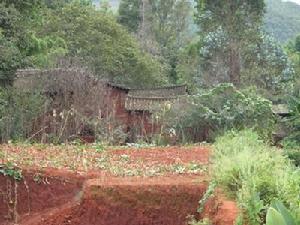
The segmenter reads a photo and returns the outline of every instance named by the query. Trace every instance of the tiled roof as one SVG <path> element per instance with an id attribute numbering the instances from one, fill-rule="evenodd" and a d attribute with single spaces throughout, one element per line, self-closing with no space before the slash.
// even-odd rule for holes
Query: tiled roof
<path id="1" fill-rule="evenodd" d="M 167 105 L 165 104 L 171 104 L 178 99 L 179 95 L 180 96 L 186 95 L 186 85 L 182 85 L 178 86 L 170 86 L 157 88 L 147 89 L 135 89 L 129 90 L 128 95 L 126 99 L 125 106 L 128 111 L 151 111 L 149 112 L 155 111 L 161 109 Z"/>
<path id="2" fill-rule="evenodd" d="M 126 110 L 131 111 L 146 111 L 153 112 L 165 108 L 163 107 L 167 107 L 167 104 L 171 104 L 175 102 L 177 99 L 177 97 L 164 98 L 156 97 L 148 98 L 138 97 L 128 96 L 126 97 L 125 106 Z"/>
<path id="3" fill-rule="evenodd" d="M 135 89 L 127 87 L 121 84 L 117 84 L 95 79 L 96 80 L 106 84 L 111 87 L 126 91 L 127 95 L 125 102 L 125 106 L 126 110 L 131 111 L 154 111 L 163 107 L 167 104 L 174 102 L 180 96 L 187 94 L 186 89 L 186 85 L 182 85 L 159 87 L 140 89 Z M 13 85 L 17 88 L 21 88 L 26 91 L 30 91 L 35 89 L 39 87 L 47 92 L 49 80 L 56 80 L 58 76 L 64 75 L 64 79 L 72 79 L 72 72 L 79 72 L 84 74 L 84 70 L 73 68 L 56 68 L 58 69 L 45 70 L 33 69 L 19 70 L 17 73 L 17 77 Z M 86 75 L 91 78 L 89 74 Z"/>
<path id="4" fill-rule="evenodd" d="M 291 113 L 289 109 L 288 105 L 284 104 L 273 104 L 272 109 L 273 113 L 279 115 L 283 116 L 285 115 L 289 115 Z"/>

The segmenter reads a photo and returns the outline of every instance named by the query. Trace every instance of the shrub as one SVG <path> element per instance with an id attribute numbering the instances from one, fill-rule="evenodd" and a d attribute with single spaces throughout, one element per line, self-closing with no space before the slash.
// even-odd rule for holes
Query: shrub
<path id="1" fill-rule="evenodd" d="M 299 146 L 300 146 L 300 98 L 295 97 L 291 97 L 289 103 L 289 107 L 291 111 L 291 116 L 288 122 L 291 129 L 291 131 L 289 137 L 286 138 L 287 141 L 293 142 Z"/>
<path id="2" fill-rule="evenodd" d="M 283 143 L 284 154 L 298 167 L 300 166 L 300 147 L 299 143 L 296 142 L 298 141 L 292 140 L 294 141 L 288 140 L 284 140 Z"/>
<path id="3" fill-rule="evenodd" d="M 33 127 L 33 120 L 36 119 L 43 109 L 42 107 L 45 103 L 45 99 L 38 93 L 24 93 L 14 89 L 10 88 L 0 88 L 0 142 L 7 141 L 11 139 L 22 139 L 27 137 Z"/>
<path id="4" fill-rule="evenodd" d="M 232 197 L 236 198 L 246 224 L 253 225 L 263 224 L 266 213 L 266 210 L 270 205 L 273 200 L 279 200 L 285 204 L 291 211 L 294 217 L 300 220 L 300 206 L 299 202 L 300 184 L 300 170 L 295 168 L 290 162 L 278 149 L 270 147 L 261 140 L 256 132 L 249 130 L 238 132 L 230 132 L 216 140 L 213 161 L 213 176 L 219 186 L 223 187 Z"/>
<path id="5" fill-rule="evenodd" d="M 228 130 L 235 129 L 254 128 L 263 138 L 270 138 L 274 123 L 274 118 L 271 107 L 271 102 L 257 95 L 255 91 L 249 90 L 239 91 L 231 84 L 221 84 L 214 88 L 194 96 L 187 97 L 176 103 L 166 115 L 168 126 L 175 128 L 180 135 L 182 141 L 203 141 L 203 139 L 211 141 L 217 136 Z M 198 136 L 202 133 L 202 137 Z"/>

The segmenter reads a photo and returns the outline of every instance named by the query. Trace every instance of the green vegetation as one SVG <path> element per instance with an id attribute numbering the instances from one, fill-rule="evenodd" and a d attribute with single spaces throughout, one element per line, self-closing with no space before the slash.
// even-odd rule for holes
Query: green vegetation
<path id="1" fill-rule="evenodd" d="M 210 225 L 212 224 L 210 220 L 206 218 L 202 220 L 198 221 L 193 217 L 192 216 L 188 222 L 188 225 Z"/>
<path id="2" fill-rule="evenodd" d="M 117 23 L 114 17 L 97 10 L 91 5 L 84 6 L 80 3 L 75 1 L 60 9 L 53 11 L 51 16 L 45 27 L 45 32 L 50 36 L 55 35 L 65 40 L 67 47 L 66 57 L 77 57 L 83 61 L 83 64 L 88 65 L 91 70 L 98 76 L 102 78 L 107 78 L 117 83 L 124 83 L 130 86 L 153 86 L 161 84 L 165 82 L 163 68 L 161 64 L 147 54 L 143 54 L 139 49 L 134 38 L 123 28 Z"/>
<path id="3" fill-rule="evenodd" d="M 231 84 L 221 84 L 210 90 L 201 92 L 197 95 L 189 97 L 184 101 L 180 101 L 172 106 L 172 108 L 164 115 L 163 119 L 168 127 L 174 128 L 177 132 L 182 142 L 195 142 L 203 140 L 210 141 L 214 140 L 216 136 L 220 135 L 228 130 L 235 129 L 254 128 L 263 137 L 267 139 L 272 133 L 274 122 L 271 106 L 271 102 L 257 95 L 255 90 L 238 90 Z M 186 109 L 184 111 L 180 110 L 182 108 Z"/>
<path id="4" fill-rule="evenodd" d="M 25 94 L 17 90 L 10 88 L 0 88 L 0 142 L 8 141 L 12 139 L 16 140 L 20 140 L 25 137 L 29 137 L 32 128 L 33 122 L 40 114 L 43 110 L 43 106 L 47 105 L 47 99 L 38 92 L 31 93 Z"/>
<path id="5" fill-rule="evenodd" d="M 300 6 L 295 3 L 286 1 L 278 0 L 265 0 L 266 8 L 266 12 L 264 18 L 264 27 L 268 33 L 270 33 L 281 43 L 285 43 L 289 40 L 294 38 L 300 31 L 300 13 L 299 15 Z M 127 2 L 131 3 L 135 1 L 126 0 L 125 1 L 119 0 L 110 0 L 109 3 L 113 9 L 117 9 L 119 4 L 122 4 L 123 2 Z M 136 14 L 130 14 L 132 17 L 136 18 L 135 16 L 139 14 L 136 10 Z M 94 0 L 95 5 L 102 1 L 100 0 Z M 137 26 L 134 23 L 133 26 Z M 128 8 L 130 4 L 127 5 Z M 194 30 L 191 31 L 195 32 Z M 193 0 L 190 1 L 193 2 Z"/>
<path id="6" fill-rule="evenodd" d="M 101 146 L 101 151 L 99 151 L 99 144 L 88 145 L 76 143 L 66 145 L 66 144 L 54 146 L 52 145 L 20 143 L 6 145 L 0 148 L 0 162 L 3 162 L 4 167 L 0 167 L 0 173 L 6 174 L 10 176 L 18 177 L 18 170 L 12 165 L 17 165 L 21 168 L 32 167 L 42 170 L 46 167 L 47 168 L 66 169 L 72 171 L 79 171 L 83 172 L 96 171 L 105 171 L 115 176 L 131 177 L 135 176 L 146 177 L 151 177 L 162 176 L 166 174 L 173 174 L 200 175 L 208 172 L 208 165 L 201 163 L 197 161 L 164 163 L 157 162 L 155 163 L 147 161 L 147 157 L 132 158 L 130 152 L 127 154 L 119 154 L 118 151 L 128 150 L 130 149 L 133 153 L 140 150 L 132 147 L 120 147 L 116 149 L 112 147 L 107 147 Z M 40 178 L 36 177 L 37 181 Z"/>
<path id="7" fill-rule="evenodd" d="M 3 165 L 0 164 L 0 174 L 5 175 L 3 176 L 8 176 L 12 178 L 17 181 L 18 181 L 22 180 L 23 176 L 22 175 L 22 171 L 19 169 L 15 167 L 16 166 L 9 162 Z"/>
<path id="8" fill-rule="evenodd" d="M 261 140 L 256 133 L 249 130 L 239 132 L 231 132 L 222 137 L 218 138 L 214 146 L 215 148 L 213 162 L 213 176 L 218 185 L 226 190 L 226 192 L 236 199 L 241 210 L 241 221 L 250 225 L 258 225 L 263 223 L 266 215 L 266 211 L 274 200 L 278 200 L 288 207 L 297 225 L 300 221 L 299 195 L 300 191 L 300 170 L 293 166 L 289 160 L 285 158 L 278 149 L 270 147 Z"/>
<path id="9" fill-rule="evenodd" d="M 300 32 L 300 15 L 299 11 L 300 9 L 300 5 L 296 4 L 296 3 L 278 0 L 266 0 L 266 5 L 265 28 L 269 33 L 273 34 L 276 39 L 282 43 L 284 43 L 291 39 L 294 39 Z"/>
<path id="10" fill-rule="evenodd" d="M 259 225 L 273 225 L 274 221 L 287 225 L 300 224 L 300 170 L 300 6 L 278 0 L 218 0 L 197 0 L 193 1 L 179 0 L 121 0 L 118 11 L 109 9 L 108 1 L 96 8 L 91 0 L 22 0 L 2 0 L 0 4 L 0 143 L 9 143 L 0 147 L 0 173 L 18 180 L 22 179 L 22 172 L 13 165 L 27 167 L 31 166 L 61 168 L 77 171 L 103 170 L 117 176 L 159 176 L 167 174 L 200 174 L 208 171 L 208 166 L 197 162 L 165 164 L 147 164 L 146 160 L 133 158 L 127 153 L 118 154 L 107 150 L 106 144 L 125 144 L 128 139 L 131 127 L 123 129 L 124 121 L 112 121 L 115 107 L 104 109 L 103 105 L 114 105 L 117 99 L 102 103 L 107 94 L 103 87 L 93 89 L 97 80 L 106 81 L 132 88 L 142 88 L 181 84 L 187 84 L 189 94 L 165 103 L 157 112 L 139 110 L 136 115 L 149 115 L 152 125 L 157 122 L 159 132 L 146 140 L 163 144 L 176 143 L 214 142 L 211 185 L 199 204 L 199 212 L 216 187 L 221 187 L 228 195 L 236 200 L 240 209 L 238 224 Z M 57 67 L 83 69 L 94 77 L 74 75 L 70 80 L 65 72 L 47 82 L 51 85 L 60 87 L 55 91 L 41 90 L 22 92 L 22 87 L 17 90 L 13 86 L 17 69 L 52 69 Z M 56 146 L 40 144 L 31 145 L 35 135 L 40 135 L 47 127 L 50 131 L 40 139 L 55 144 L 74 139 L 81 135 L 80 131 L 100 142 L 89 146 L 75 140 L 72 145 L 67 144 Z M 288 130 L 280 148 L 271 146 L 276 121 L 284 122 Z M 272 113 L 272 104 L 289 104 L 290 113 L 284 119 Z M 210 224 L 209 220 L 198 221 L 192 217 L 189 224 Z M 42 116 L 43 127 L 33 129 Z M 37 174 L 33 180 L 40 183 L 42 178 Z M 25 141 L 25 144 L 10 144 L 18 141 Z M 65 98 L 62 102 L 57 101 L 59 97 Z M 130 146 L 144 146 L 135 143 Z M 74 132 L 66 133 L 67 128 Z M 87 99 L 92 99 L 90 104 Z"/>
<path id="11" fill-rule="evenodd" d="M 103 78 L 107 78 L 118 83 L 125 83 L 132 86 L 146 85 L 151 86 L 157 85 L 167 82 L 164 78 L 165 68 L 154 58 L 144 53 L 140 50 L 136 41 L 128 32 L 117 23 L 115 18 L 110 14 L 97 9 L 91 5 L 90 1 L 71 1 L 52 2 L 46 1 L 21 2 L 8 1 L 0 4 L 0 45 L 3 52 L 0 57 L 0 74 L 1 84 L 3 85 L 12 83 L 16 69 L 23 67 L 38 67 L 43 68 L 56 66 L 58 59 L 62 58 L 71 59 L 89 67 L 97 75 Z"/>
<path id="12" fill-rule="evenodd" d="M 276 201 L 272 203 L 270 208 L 268 210 L 266 220 L 266 225 L 296 225 L 296 222 L 292 216 L 287 208 L 279 201 Z"/>
<path id="13" fill-rule="evenodd" d="M 175 83 L 179 82 L 176 70 L 179 58 L 180 50 L 185 47 L 193 36 L 190 31 L 193 11 L 192 5 L 189 1 L 181 0 L 177 1 L 171 0 L 132 1 L 123 0 L 120 3 L 118 21 L 137 36 L 140 44 L 143 50 L 161 61 L 167 70 L 169 82 Z"/>

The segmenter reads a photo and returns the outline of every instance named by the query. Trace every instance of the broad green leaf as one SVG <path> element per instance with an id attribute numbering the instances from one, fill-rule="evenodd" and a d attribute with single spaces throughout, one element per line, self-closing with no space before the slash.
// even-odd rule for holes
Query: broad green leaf
<path id="1" fill-rule="evenodd" d="M 266 221 L 266 225 L 287 225 L 287 223 L 285 221 L 283 216 L 275 209 L 271 207 L 271 209 L 270 207 L 267 213 Z"/>

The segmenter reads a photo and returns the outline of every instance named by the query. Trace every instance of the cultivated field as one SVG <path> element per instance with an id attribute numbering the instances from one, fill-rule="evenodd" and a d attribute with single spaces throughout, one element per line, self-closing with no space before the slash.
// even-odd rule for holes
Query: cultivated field
<path id="1" fill-rule="evenodd" d="M 0 178 L 0 224 L 43 225 L 62 225 L 66 224 L 79 225 L 116 224 L 120 225 L 127 224 L 134 225 L 147 224 L 180 225 L 188 224 L 189 216 L 193 215 L 197 218 L 207 217 L 217 225 L 232 225 L 237 213 L 235 203 L 227 200 L 219 193 L 206 202 L 204 209 L 201 214 L 197 213 L 200 199 L 205 195 L 209 181 L 209 162 L 210 148 L 201 146 L 185 147 L 174 147 L 126 148 L 122 147 L 106 148 L 100 145 L 66 145 L 60 146 L 38 145 L 1 145 L 0 150 L 0 162 L 3 166 Z"/>

